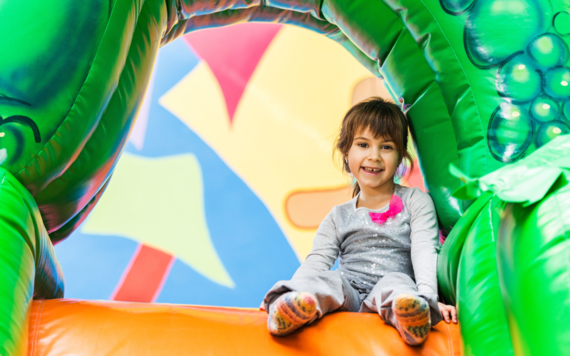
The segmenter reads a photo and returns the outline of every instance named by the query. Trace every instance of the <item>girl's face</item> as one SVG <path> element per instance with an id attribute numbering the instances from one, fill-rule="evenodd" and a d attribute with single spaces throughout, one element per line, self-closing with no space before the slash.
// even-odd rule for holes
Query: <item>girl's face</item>
<path id="1" fill-rule="evenodd" d="M 367 129 L 365 130 L 359 130 L 356 135 L 346 157 L 351 172 L 358 182 L 361 189 L 364 193 L 371 192 L 371 190 L 381 190 L 384 188 L 391 188 L 393 184 L 393 178 L 400 161 L 399 153 L 395 144 L 390 138 L 374 138 L 373 134 Z"/>

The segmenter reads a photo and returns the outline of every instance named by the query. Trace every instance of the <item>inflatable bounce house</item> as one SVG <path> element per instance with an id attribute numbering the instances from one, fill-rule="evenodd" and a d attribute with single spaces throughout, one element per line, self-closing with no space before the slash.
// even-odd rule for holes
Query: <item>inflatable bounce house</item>
<path id="1" fill-rule="evenodd" d="M 570 135 L 570 0 L 257 0 L 0 0 L 0 213 L 0 355 L 8 355 L 488 355 L 566 355 L 570 349 Z M 404 183 L 428 191 L 436 205 L 441 233 L 438 272 L 441 300 L 458 307 L 459 325 L 438 323 L 423 346 L 409 348 L 376 314 L 335 313 L 285 338 L 273 338 L 265 328 L 267 314 L 257 308 L 264 294 L 276 280 L 289 278 L 309 251 L 316 227 L 332 206 L 350 199 L 350 182 L 331 162 L 332 143 L 344 112 L 354 103 L 373 95 L 391 97 L 410 117 L 416 168 Z"/>

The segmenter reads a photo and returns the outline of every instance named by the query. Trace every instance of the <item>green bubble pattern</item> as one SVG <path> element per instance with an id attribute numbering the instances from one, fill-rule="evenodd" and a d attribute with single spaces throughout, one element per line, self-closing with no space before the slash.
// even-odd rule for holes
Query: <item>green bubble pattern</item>
<path id="1" fill-rule="evenodd" d="M 558 136 L 570 133 L 570 85 L 569 48 L 561 36 L 569 35 L 562 28 L 560 18 L 565 16 L 569 18 L 568 13 L 558 13 L 553 15 L 538 2 L 531 0 L 512 0 L 508 4 L 504 1 L 480 1 L 473 6 L 467 7 L 467 1 L 440 1 L 444 10 L 449 14 L 457 16 L 467 14 L 465 33 L 465 49 L 471 62 L 480 69 L 498 67 L 496 77 L 496 91 L 503 101 L 495 110 L 490 118 L 487 134 L 488 149 L 496 160 L 506 163 L 514 162 L 524 157 L 528 148 L 534 143 L 537 148 L 542 146 Z M 513 35 L 513 41 L 505 41 L 505 38 L 491 38 L 485 35 L 488 24 L 483 18 L 492 14 L 495 19 L 514 10 L 508 8 L 520 2 L 519 8 L 526 9 L 526 15 L 536 18 L 536 26 L 528 28 L 526 33 Z M 548 28 L 547 23 L 554 24 L 554 28 Z M 493 52 L 491 48 L 500 48 Z M 542 19 L 543 14 L 549 18 Z"/>

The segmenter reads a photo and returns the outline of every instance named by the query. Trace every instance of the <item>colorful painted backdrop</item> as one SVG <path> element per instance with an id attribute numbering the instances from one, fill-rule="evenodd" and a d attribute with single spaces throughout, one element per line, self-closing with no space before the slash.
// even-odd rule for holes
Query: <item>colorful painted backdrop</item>
<path id="1" fill-rule="evenodd" d="M 160 50 L 141 112 L 107 190 L 87 221 L 67 240 L 56 246 L 56 252 L 65 273 L 67 298 L 96 299 L 250 307 L 258 306 L 265 293 L 277 280 L 289 278 L 310 250 L 316 227 L 333 206 L 350 199 L 349 180 L 332 162 L 332 145 L 343 115 L 352 104 L 372 95 L 388 96 L 381 83 L 338 44 L 322 36 L 301 28 L 270 24 L 251 23 L 191 33 Z M 424 187 L 418 170 L 408 184 Z"/>

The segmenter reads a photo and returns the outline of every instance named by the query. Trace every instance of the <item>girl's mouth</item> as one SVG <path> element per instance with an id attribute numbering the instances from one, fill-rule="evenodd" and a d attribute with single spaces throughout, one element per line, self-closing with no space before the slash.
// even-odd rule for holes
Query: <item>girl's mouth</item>
<path id="1" fill-rule="evenodd" d="M 382 172 L 383 170 L 384 169 L 377 168 L 361 167 L 362 170 L 369 174 L 376 175 Z"/>

